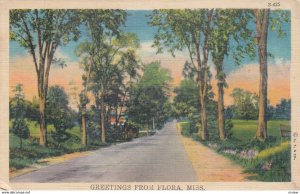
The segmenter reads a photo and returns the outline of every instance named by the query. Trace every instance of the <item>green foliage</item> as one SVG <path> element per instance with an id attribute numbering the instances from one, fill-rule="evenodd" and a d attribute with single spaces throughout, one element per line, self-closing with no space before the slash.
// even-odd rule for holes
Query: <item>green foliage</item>
<path id="1" fill-rule="evenodd" d="M 254 93 L 252 93 L 248 91 L 246 91 L 240 88 L 235 88 L 232 92 L 231 96 L 233 97 L 234 103 L 233 107 L 234 117 L 236 118 L 248 120 L 257 119 L 258 113 L 258 96 Z"/>
<path id="2" fill-rule="evenodd" d="M 286 36 L 286 32 L 283 30 L 282 25 L 283 23 L 287 23 L 291 22 L 290 19 L 290 15 L 291 15 L 290 11 L 284 10 L 275 10 L 271 12 L 270 16 L 270 27 L 272 31 L 277 31 L 278 35 L 278 37 L 282 38 L 282 37 Z"/>
<path id="3" fill-rule="evenodd" d="M 37 140 L 40 136 L 40 134 L 39 123 L 35 121 L 32 121 L 28 120 L 28 126 L 30 133 L 30 137 Z M 50 132 L 55 131 L 55 129 L 53 125 L 54 124 L 48 124 L 47 129 L 47 133 L 52 133 Z"/>
<path id="4" fill-rule="evenodd" d="M 107 130 L 106 134 L 107 142 L 112 142 L 123 141 L 124 137 L 124 125 L 112 125 L 114 126 L 110 126 L 109 130 Z"/>
<path id="5" fill-rule="evenodd" d="M 206 27 L 206 21 L 208 18 L 208 13 L 211 11 L 207 9 L 192 10 L 188 9 L 184 9 L 180 10 L 154 10 L 150 17 L 150 25 L 158 27 L 157 33 L 155 35 L 154 46 L 158 48 L 158 53 L 163 51 L 163 47 L 167 48 L 170 53 L 175 57 L 175 51 L 181 51 L 185 48 L 191 49 L 190 55 L 194 55 L 192 51 L 195 47 L 193 43 L 194 41 L 192 36 L 200 36 L 205 31 Z"/>
<path id="6" fill-rule="evenodd" d="M 199 91 L 198 87 L 194 81 L 186 78 L 186 79 L 182 80 L 180 84 L 174 91 L 176 95 L 174 99 L 174 104 L 173 102 L 174 109 L 173 113 L 176 118 L 182 118 L 188 120 L 190 124 L 190 134 L 198 131 L 201 127 L 201 123 L 199 107 L 200 107 Z M 212 139 L 219 139 L 218 123 L 217 104 L 213 99 L 213 94 L 211 91 L 210 94 L 212 94 L 205 99 L 207 111 L 207 123 L 208 129 L 209 134 Z M 231 129 L 233 126 L 230 118 L 225 120 L 225 129 L 226 137 L 230 138 L 231 134 Z"/>
<path id="7" fill-rule="evenodd" d="M 19 147 L 19 137 L 12 133 L 9 134 L 10 162 L 10 168 L 14 168 L 19 169 L 30 166 L 35 163 L 40 159 L 49 157 L 56 156 L 79 151 L 92 150 L 100 148 L 98 147 L 107 146 L 98 143 L 99 141 L 95 142 L 93 141 L 89 141 L 87 146 L 81 145 L 81 131 L 79 125 L 74 127 L 66 130 L 66 132 L 70 137 L 65 141 L 60 143 L 55 140 L 52 136 L 49 136 L 48 140 L 49 147 L 45 147 L 41 146 L 34 142 L 33 143 L 32 137 L 29 139 L 23 139 L 23 147 L 21 150 Z M 38 124 L 37 126 L 35 122 L 31 121 L 29 123 L 30 134 L 36 134 L 35 138 L 38 137 L 38 133 L 39 129 Z M 50 124 L 50 130 L 48 129 L 48 134 L 50 131 L 54 131 L 54 127 Z"/>
<path id="8" fill-rule="evenodd" d="M 47 97 L 46 106 L 47 104 L 46 113 L 46 120 L 48 124 L 53 124 L 55 131 L 52 131 L 51 134 L 52 138 L 59 143 L 63 142 L 70 138 L 70 136 L 66 131 L 67 129 L 72 127 L 73 125 L 73 117 L 71 109 L 68 106 L 69 103 L 68 96 L 62 87 L 57 85 L 55 86 L 51 86 L 49 89 Z"/>
<path id="9" fill-rule="evenodd" d="M 95 106 L 91 106 L 91 107 L 88 111 L 87 109 L 86 118 L 86 128 L 88 137 L 87 138 L 87 142 L 91 141 L 92 142 L 99 141 L 100 135 L 100 130 L 101 132 L 100 125 L 100 116 L 99 111 Z"/>
<path id="10" fill-rule="evenodd" d="M 21 138 L 25 138 L 25 139 L 29 138 L 29 131 L 26 120 L 24 119 L 17 118 L 12 121 L 12 126 L 11 131 L 15 134 L 19 136 Z"/>
<path id="11" fill-rule="evenodd" d="M 30 54 L 34 55 L 34 60 L 36 60 L 35 51 L 36 48 L 42 45 L 48 47 L 55 52 L 56 47 L 60 45 L 65 45 L 71 41 L 75 41 L 79 39 L 80 32 L 79 27 L 80 17 L 78 17 L 78 12 L 74 10 L 52 9 L 25 9 L 21 10 L 19 9 L 15 9 L 10 11 L 10 39 L 16 41 L 21 46 L 28 50 Z M 51 53 L 52 56 L 50 58 L 51 62 L 64 66 L 65 64 L 62 59 L 53 58 L 54 54 L 55 53 Z"/>
<path id="12" fill-rule="evenodd" d="M 171 75 L 170 71 L 164 68 L 162 68 L 160 62 L 156 61 L 145 65 L 144 72 L 142 78 L 140 79 L 140 83 L 141 87 L 145 87 L 145 88 L 154 86 L 159 88 L 163 88 L 167 91 L 164 92 L 167 92 L 168 84 L 169 81 L 171 81 Z"/>
<path id="13" fill-rule="evenodd" d="M 174 104 L 175 110 L 174 108 L 174 113 L 177 118 L 180 117 L 187 117 L 191 119 L 194 115 L 199 114 L 199 108 L 197 107 L 200 107 L 199 90 L 197 86 L 193 80 L 189 79 L 185 79 L 181 81 L 179 86 L 174 89 L 174 91 L 176 95 L 174 99 Z"/>
<path id="14" fill-rule="evenodd" d="M 14 168 L 18 169 L 23 168 L 29 166 L 34 163 L 39 159 L 46 157 L 54 156 L 64 154 L 63 150 L 52 149 L 46 148 L 45 147 L 33 144 L 28 140 L 23 140 L 24 147 L 23 149 L 19 149 L 17 144 L 15 143 L 18 142 L 18 137 L 13 134 L 9 134 L 10 153 L 9 151 L 10 159 L 10 168 Z"/>
<path id="15" fill-rule="evenodd" d="M 157 48 L 157 52 L 160 53 L 166 50 L 174 56 L 176 51 L 180 51 L 187 50 L 189 55 L 189 61 L 185 62 L 183 72 L 186 78 L 193 80 L 197 84 L 199 100 L 197 101 L 205 102 L 203 106 L 198 106 L 199 112 L 195 106 L 190 106 L 183 101 L 176 102 L 175 106 L 179 107 L 177 115 L 187 111 L 184 116 L 188 116 L 190 121 L 194 120 L 195 113 L 198 112 L 199 117 L 207 112 L 207 119 L 203 120 L 202 127 L 202 139 L 209 137 L 205 134 L 211 133 L 213 139 L 218 133 L 216 119 L 216 111 L 213 110 L 214 103 L 212 99 L 214 94 L 211 91 L 210 79 L 212 75 L 209 69 L 208 62 L 210 55 L 212 54 L 212 59 L 216 66 L 217 72 L 218 85 L 223 87 L 227 86 L 225 80 L 226 76 L 223 70 L 223 60 L 229 49 L 229 38 L 234 35 L 236 42 L 240 34 L 247 46 L 251 45 L 251 41 L 248 41 L 248 35 L 252 32 L 247 29 L 246 16 L 242 10 L 231 10 L 199 9 L 182 9 L 180 10 L 154 10 L 150 16 L 150 25 L 157 27 L 157 31 L 154 38 L 153 46 Z M 237 60 L 241 60 L 244 47 L 239 47 Z M 199 127 L 199 121 L 193 121 L 195 126 Z M 225 125 L 230 128 L 233 127 L 229 124 Z M 230 135 L 229 131 L 224 133 Z"/>
<path id="16" fill-rule="evenodd" d="M 45 31 L 41 32 L 46 40 L 52 40 L 53 37 L 58 38 L 62 38 L 62 43 L 66 43 L 72 39 L 78 39 L 79 32 L 75 25 L 78 20 L 78 18 L 74 10 L 33 10 L 28 9 L 22 10 L 15 9 L 10 11 L 10 23 L 12 31 L 10 35 L 14 40 L 18 40 L 21 38 L 17 32 L 21 32 L 21 30 L 26 30 L 19 28 L 23 25 L 23 21 L 28 22 L 29 26 L 26 26 L 31 30 L 37 30 L 39 26 L 43 25 L 46 27 L 40 29 Z M 49 31 L 49 29 L 57 29 L 60 31 Z M 56 24 L 54 18 L 58 20 Z M 73 36 L 67 36 L 71 34 Z"/>
<path id="17" fill-rule="evenodd" d="M 192 133 L 193 133 L 191 124 L 188 122 L 181 122 L 179 123 L 181 128 L 181 133 L 182 135 L 187 137 L 191 137 Z"/>
<path id="18" fill-rule="evenodd" d="M 55 52 L 59 46 L 68 44 L 71 41 L 78 41 L 80 33 L 79 27 L 80 25 L 80 18 L 77 10 L 65 9 L 15 9 L 10 11 L 10 39 L 17 42 L 22 47 L 26 49 L 31 54 L 37 78 L 37 83 L 40 106 L 39 112 L 40 116 L 41 134 L 40 144 L 47 146 L 47 133 L 45 133 L 45 121 L 46 101 L 49 83 L 48 83 L 51 66 L 57 65 L 63 68 L 66 64 L 64 59 L 56 58 Z"/>
<path id="19" fill-rule="evenodd" d="M 267 110 L 268 115 L 268 119 L 285 120 L 290 120 L 291 118 L 291 99 L 281 99 L 280 103 L 275 106 L 275 107 L 271 105 L 268 106 L 268 112 Z"/>
<path id="20" fill-rule="evenodd" d="M 29 130 L 25 117 L 26 111 L 25 97 L 23 92 L 23 88 L 22 84 L 17 84 L 14 89 L 14 96 L 11 101 L 10 107 L 12 124 L 10 129 L 12 132 L 13 133 L 19 137 L 20 144 L 20 148 L 22 148 L 22 141 L 23 137 L 25 139 L 29 138 L 30 133 Z"/>
<path id="21" fill-rule="evenodd" d="M 39 106 L 38 101 L 36 97 L 35 97 L 31 100 L 33 101 L 26 101 L 26 118 L 32 121 L 39 121 Z"/>
<path id="22" fill-rule="evenodd" d="M 140 80 L 131 90 L 129 95 L 130 99 L 127 105 L 127 112 L 129 119 L 138 124 L 150 127 L 152 126 L 153 118 L 157 128 L 161 128 L 166 120 L 170 115 L 171 105 L 168 101 L 169 89 L 169 82 L 171 79 L 170 72 L 165 69 L 161 67 L 159 62 L 154 62 L 146 65 L 145 64 L 144 73 Z"/>
<path id="23" fill-rule="evenodd" d="M 127 15 L 126 11 L 122 10 L 114 9 L 116 10 L 108 9 L 85 9 L 81 10 L 77 10 L 78 15 L 80 18 L 82 23 L 88 28 L 89 34 L 92 39 L 92 41 L 98 39 L 103 38 L 101 37 L 104 33 L 108 34 L 112 34 L 118 36 L 120 32 L 120 27 L 124 25 L 127 17 Z"/>
<path id="24" fill-rule="evenodd" d="M 275 147 L 271 147 L 261 151 L 258 155 L 260 156 L 250 160 L 240 160 L 236 158 L 235 160 L 240 163 L 244 165 L 246 168 L 245 172 L 253 173 L 254 175 L 248 178 L 260 181 L 275 182 L 287 182 L 291 181 L 291 149 L 290 142 L 285 142 Z M 262 156 L 264 157 L 259 157 Z"/>
<path id="25" fill-rule="evenodd" d="M 99 25 L 99 21 L 94 18 L 90 19 L 91 15 L 96 13 L 93 11 L 84 13 L 85 15 L 86 24 L 90 33 L 89 40 L 80 44 L 76 49 L 76 54 L 80 57 L 82 68 L 85 71 L 82 77 L 83 81 L 84 89 L 80 95 L 80 108 L 81 112 L 86 109 L 86 105 L 91 101 L 88 98 L 88 92 L 93 95 L 95 104 L 92 106 L 94 110 L 88 110 L 86 115 L 87 121 L 87 132 L 91 140 L 99 139 L 99 133 L 110 127 L 110 123 L 108 121 L 112 111 L 118 112 L 119 108 L 123 109 L 128 94 L 128 90 L 131 88 L 132 82 L 136 80 L 138 76 L 138 72 L 140 65 L 136 55 L 136 50 L 139 46 L 139 41 L 137 36 L 132 33 L 124 33 L 121 29 L 126 17 L 126 12 L 118 10 L 114 11 L 108 11 L 108 13 L 103 13 L 105 18 L 105 14 L 111 15 L 106 19 L 109 21 L 103 21 L 104 25 Z M 100 121 L 104 123 L 104 129 L 101 129 Z M 105 130 L 105 131 L 109 137 L 110 134 L 109 130 Z M 105 116 L 100 117 L 101 113 Z M 103 17 L 99 15 L 96 17 Z M 109 25 L 111 22 L 112 26 Z"/>
<path id="26" fill-rule="evenodd" d="M 79 95 L 79 102 L 81 106 L 80 107 L 80 108 L 84 108 L 90 101 L 86 94 L 86 92 L 84 89 Z"/>
<path id="27" fill-rule="evenodd" d="M 27 101 L 29 100 L 24 99 L 24 106 L 26 119 L 33 121 L 38 121 L 39 119 L 39 109 L 38 111 L 39 106 L 37 101 L 34 97 L 32 101 Z M 9 113 L 9 117 L 12 118 L 13 118 L 14 111 L 13 109 L 17 102 L 15 98 L 10 98 L 9 101 L 9 109 L 10 109 Z"/>
<path id="28" fill-rule="evenodd" d="M 225 119 L 225 137 L 229 139 L 231 139 L 233 137 L 233 133 L 232 130 L 234 126 L 233 121 L 230 119 Z"/>
<path id="29" fill-rule="evenodd" d="M 219 84 L 226 86 L 225 80 L 226 76 L 223 70 L 223 60 L 228 54 L 232 54 L 235 64 L 239 65 L 246 54 L 253 58 L 256 54 L 255 49 L 255 45 L 253 44 L 253 40 L 251 36 L 252 32 L 248 27 L 248 20 L 249 16 L 246 12 L 242 10 L 228 9 L 216 9 L 214 14 L 213 21 L 213 26 L 211 29 L 211 37 L 209 43 L 210 48 L 212 56 L 212 60 L 217 70 L 216 78 L 219 80 Z M 237 43 L 232 47 L 229 43 L 233 41 Z"/>

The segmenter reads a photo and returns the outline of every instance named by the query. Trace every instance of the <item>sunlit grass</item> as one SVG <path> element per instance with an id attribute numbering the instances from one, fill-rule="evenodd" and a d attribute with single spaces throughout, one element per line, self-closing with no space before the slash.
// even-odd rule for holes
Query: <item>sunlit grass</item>
<path id="1" fill-rule="evenodd" d="M 257 121 L 255 120 L 247 120 L 249 121 L 243 120 L 232 120 L 234 127 L 233 125 L 232 132 L 234 137 L 241 140 L 249 140 L 254 138 L 255 136 L 256 131 L 257 127 Z M 284 120 L 270 120 L 272 121 L 268 121 L 268 135 L 276 137 L 277 140 L 280 140 L 281 136 L 280 135 L 280 124 L 289 125 L 290 125 L 290 121 Z"/>
<path id="2" fill-rule="evenodd" d="M 39 123 L 35 121 L 29 121 L 31 122 L 26 122 L 28 123 L 28 127 L 30 131 L 30 136 L 35 138 L 39 138 L 40 136 L 40 130 Z M 47 128 L 47 132 L 50 133 L 51 131 L 55 131 L 55 129 L 53 125 L 48 125 Z"/>
<path id="3" fill-rule="evenodd" d="M 258 153 L 259 154 L 255 157 L 262 159 L 270 157 L 272 155 L 273 155 L 286 151 L 284 150 L 288 150 L 291 149 L 290 144 L 290 142 L 288 141 L 284 141 L 286 142 L 283 142 L 277 146 L 268 148 Z"/>

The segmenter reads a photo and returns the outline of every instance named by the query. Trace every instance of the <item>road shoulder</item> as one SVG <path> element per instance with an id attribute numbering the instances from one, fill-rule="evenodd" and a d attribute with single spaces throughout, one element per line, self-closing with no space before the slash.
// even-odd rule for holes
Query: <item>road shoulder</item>
<path id="1" fill-rule="evenodd" d="M 73 159 L 89 155 L 92 152 L 90 151 L 87 151 L 83 152 L 76 152 L 59 156 L 52 157 L 46 158 L 41 159 L 36 163 L 31 166 L 24 168 L 20 169 L 16 169 L 10 170 L 9 175 L 10 173 L 10 179 L 15 177 L 23 175 L 28 173 L 33 172 L 51 165 L 62 163 L 70 160 Z"/>
<path id="2" fill-rule="evenodd" d="M 223 181 L 237 182 L 244 181 L 248 181 L 247 178 L 249 175 L 243 172 L 243 168 L 237 164 L 233 163 L 232 161 L 217 153 L 205 146 L 200 143 L 193 140 L 193 139 L 182 136 L 180 132 L 181 130 L 180 126 L 178 123 L 176 126 L 183 145 L 190 161 L 191 161 L 194 169 L 197 175 L 198 181 L 214 182 Z"/>

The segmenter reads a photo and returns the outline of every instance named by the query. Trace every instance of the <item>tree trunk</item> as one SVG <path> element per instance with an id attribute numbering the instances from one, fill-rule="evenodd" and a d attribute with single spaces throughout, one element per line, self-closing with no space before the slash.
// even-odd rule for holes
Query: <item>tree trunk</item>
<path id="1" fill-rule="evenodd" d="M 219 132 L 219 136 L 221 140 L 224 140 L 226 136 L 225 136 L 224 119 L 224 114 L 223 116 L 224 108 L 224 89 L 222 84 L 220 82 L 218 85 L 218 124 Z"/>
<path id="2" fill-rule="evenodd" d="M 115 124 L 117 125 L 119 122 L 118 110 L 118 106 L 117 105 L 115 112 Z M 121 113 L 120 112 L 120 114 L 121 114 Z"/>
<path id="3" fill-rule="evenodd" d="M 201 130 L 199 134 L 202 140 L 206 140 L 210 137 L 209 136 L 207 128 L 207 117 L 206 113 L 205 98 L 204 96 L 200 94 L 200 106 L 201 122 Z"/>
<path id="4" fill-rule="evenodd" d="M 22 149 L 22 133 L 23 135 L 22 130 L 21 128 L 21 133 L 18 135 L 20 135 L 19 139 L 20 137 L 19 141 L 20 139 L 20 149 Z M 20 127 L 20 126 L 19 125 L 19 127 Z"/>
<path id="5" fill-rule="evenodd" d="M 101 114 L 100 112 L 101 116 L 100 114 L 101 120 L 101 140 L 102 144 L 105 144 L 106 141 L 105 138 L 106 140 L 105 135 L 105 130 L 106 132 L 105 127 L 105 115 L 104 104 L 103 95 L 101 98 Z"/>
<path id="6" fill-rule="evenodd" d="M 87 145 L 87 141 L 86 126 L 86 107 L 85 105 L 82 109 L 82 145 L 86 145 L 85 146 Z"/>
<path id="7" fill-rule="evenodd" d="M 199 92 L 200 104 L 201 130 L 199 128 L 198 134 L 202 140 L 208 140 L 209 137 L 207 127 L 207 122 L 206 107 L 205 103 L 206 91 L 207 77 L 207 69 L 203 70 L 206 71 L 206 72 L 203 73 L 205 74 L 203 80 L 201 77 L 201 69 L 202 65 L 201 61 L 200 56 L 199 44 L 197 42 L 196 45 L 197 61 L 198 65 L 199 69 L 200 69 L 197 74 L 197 81 L 199 85 Z"/>
<path id="8" fill-rule="evenodd" d="M 47 146 L 47 128 L 45 119 L 46 119 L 45 115 L 46 105 L 46 100 L 48 88 L 48 82 L 50 71 L 51 64 L 54 54 L 56 47 L 57 46 L 52 46 L 54 45 L 50 43 L 46 45 L 45 54 L 45 58 L 46 59 L 42 60 L 42 55 L 40 50 L 39 68 L 40 67 L 38 72 L 37 70 L 38 82 L 38 86 L 39 104 L 40 124 L 40 140 L 39 144 L 43 146 Z"/>
<path id="9" fill-rule="evenodd" d="M 267 9 L 262 10 L 263 14 L 264 15 L 260 15 L 259 11 L 254 11 L 256 18 L 257 35 L 259 59 L 260 73 L 259 95 L 258 106 L 259 110 L 258 119 L 258 124 L 257 128 L 256 137 L 257 139 L 265 141 L 267 137 L 267 104 L 268 76 L 267 55 L 267 38 L 268 24 L 269 10 Z"/>
<path id="10" fill-rule="evenodd" d="M 43 146 L 47 146 L 46 129 L 45 115 L 46 101 L 45 95 L 41 94 L 39 94 L 39 106 L 40 122 L 40 135 L 39 144 Z"/>

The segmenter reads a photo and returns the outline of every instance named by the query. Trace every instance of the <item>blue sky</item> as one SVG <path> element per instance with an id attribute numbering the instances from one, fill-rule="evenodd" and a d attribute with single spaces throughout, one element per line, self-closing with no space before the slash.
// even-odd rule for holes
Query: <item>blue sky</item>
<path id="1" fill-rule="evenodd" d="M 149 17 L 148 19 L 147 15 L 151 14 L 151 10 L 145 10 L 141 11 L 128 11 L 128 17 L 123 31 L 132 32 L 137 34 L 140 40 L 141 46 L 142 44 L 141 50 L 143 48 L 143 44 L 148 44 L 148 57 L 155 55 L 155 48 L 149 51 L 149 45 L 153 40 L 156 28 L 148 25 Z M 280 59 L 284 61 L 291 61 L 291 30 L 290 23 L 283 23 L 283 29 L 287 34 L 285 37 L 281 38 L 278 37 L 277 32 L 273 32 L 269 29 L 268 40 L 268 50 L 274 57 L 268 59 L 271 61 L 276 59 Z M 71 42 L 65 46 L 61 46 L 59 50 L 63 55 L 63 56 L 67 57 L 69 61 L 77 61 L 78 59 L 75 54 L 74 50 L 81 40 L 87 39 L 83 37 L 77 42 Z M 27 54 L 27 51 L 20 47 L 18 45 L 16 42 L 10 42 L 10 56 L 13 57 Z M 231 57 L 228 57 L 225 61 L 226 65 L 225 71 L 228 73 L 239 67 L 233 64 Z M 246 57 L 243 61 L 244 64 L 248 64 L 254 61 L 258 61 L 256 59 L 252 61 Z M 250 25 L 254 28 L 256 26 Z M 165 55 L 169 55 L 167 52 Z M 143 50 L 141 52 L 143 53 Z"/>

